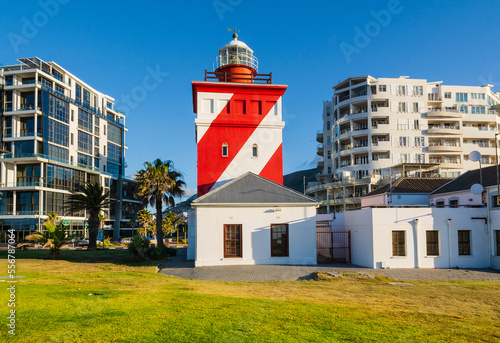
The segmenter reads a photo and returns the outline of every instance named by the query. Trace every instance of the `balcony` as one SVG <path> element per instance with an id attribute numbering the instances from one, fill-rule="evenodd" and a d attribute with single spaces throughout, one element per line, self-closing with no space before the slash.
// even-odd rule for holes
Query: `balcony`
<path id="1" fill-rule="evenodd" d="M 374 142 L 372 144 L 372 151 L 387 151 L 391 149 L 391 144 L 389 140 L 385 141 L 380 141 Z"/>
<path id="2" fill-rule="evenodd" d="M 16 112 L 37 111 L 41 111 L 41 109 L 40 107 L 29 105 L 31 106 L 24 106 L 15 108 L 11 107 L 8 107 L 4 108 L 4 112 Z"/>
<path id="3" fill-rule="evenodd" d="M 447 134 L 454 135 L 462 135 L 463 133 L 459 126 L 433 126 L 429 125 L 429 127 L 427 131 L 427 134 L 440 134 L 449 135 Z"/>
<path id="4" fill-rule="evenodd" d="M 378 133 L 389 133 L 389 122 L 385 122 L 381 123 L 380 122 L 376 125 L 372 125 L 372 129 L 371 131 L 372 135 Z"/>
<path id="5" fill-rule="evenodd" d="M 321 145 L 320 144 L 317 148 L 316 154 L 322 157 L 323 157 L 324 153 L 324 147 Z"/>
<path id="6" fill-rule="evenodd" d="M 320 160 L 321 161 L 317 161 L 317 168 L 323 170 L 324 168 L 324 161 Z"/>
<path id="7" fill-rule="evenodd" d="M 317 142 L 322 143 L 323 143 L 324 139 L 323 137 L 323 133 L 322 131 L 318 131 L 316 137 Z"/>
<path id="8" fill-rule="evenodd" d="M 456 110 L 442 109 L 430 109 L 427 113 L 426 117 L 430 118 L 434 118 L 436 119 L 443 118 L 461 118 L 463 114 Z"/>
<path id="9" fill-rule="evenodd" d="M 41 133 L 29 132 L 21 132 L 23 133 L 15 134 L 4 134 L 3 137 L 4 139 L 13 138 L 17 138 L 36 137 L 42 137 L 42 135 Z"/>
<path id="10" fill-rule="evenodd" d="M 364 136 L 368 135 L 368 128 L 366 127 L 359 127 L 361 128 L 354 129 L 352 132 L 352 136 Z"/>
<path id="11" fill-rule="evenodd" d="M 463 147 L 459 146 L 459 143 L 455 144 L 437 143 L 429 143 L 429 147 L 428 145 L 427 150 L 430 154 L 430 152 L 461 152 L 463 151 Z"/>
<path id="12" fill-rule="evenodd" d="M 27 188 L 44 187 L 46 186 L 45 182 L 41 181 L 31 181 L 29 182 L 11 182 L 4 184 L 0 184 L 0 187 L 3 188 L 19 188 L 23 187 Z"/>

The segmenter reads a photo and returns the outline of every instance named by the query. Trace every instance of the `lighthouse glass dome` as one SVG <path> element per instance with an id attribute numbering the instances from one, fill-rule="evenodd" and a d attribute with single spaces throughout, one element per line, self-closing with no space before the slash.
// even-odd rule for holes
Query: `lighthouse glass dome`
<path id="1" fill-rule="evenodd" d="M 244 43 L 234 38 L 232 41 L 219 50 L 218 61 L 218 68 L 234 64 L 245 65 L 254 68 L 256 72 L 258 69 L 258 62 L 257 58 L 253 55 L 253 51 Z"/>

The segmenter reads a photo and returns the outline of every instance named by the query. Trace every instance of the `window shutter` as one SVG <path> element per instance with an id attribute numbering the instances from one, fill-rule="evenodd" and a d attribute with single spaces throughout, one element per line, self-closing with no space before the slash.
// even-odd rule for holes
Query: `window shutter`
<path id="1" fill-rule="evenodd" d="M 392 101 L 390 102 L 391 106 L 391 112 L 397 112 L 398 110 L 398 102 L 396 101 Z"/>
<path id="2" fill-rule="evenodd" d="M 413 87 L 415 86 L 408 86 L 409 90 L 408 93 L 411 97 L 412 96 L 414 95 L 414 91 Z"/>
<path id="3" fill-rule="evenodd" d="M 390 89 L 391 95 L 396 95 L 396 85 L 390 85 Z"/>

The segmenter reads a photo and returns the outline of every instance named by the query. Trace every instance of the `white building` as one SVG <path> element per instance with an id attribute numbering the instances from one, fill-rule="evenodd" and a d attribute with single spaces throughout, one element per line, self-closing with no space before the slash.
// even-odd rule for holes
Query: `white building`
<path id="1" fill-rule="evenodd" d="M 402 177 L 369 193 L 361 198 L 361 207 L 395 205 L 400 205 L 402 206 L 409 205 L 416 206 L 414 205 L 429 206 L 430 204 L 429 194 L 433 191 L 451 181 L 451 178 L 431 178 L 409 177 Z"/>
<path id="2" fill-rule="evenodd" d="M 96 90 L 54 62 L 45 62 L 36 57 L 19 59 L 20 65 L 2 66 L 0 70 L 0 115 L 3 127 L 1 146 L 4 152 L 0 157 L 0 182 L 3 195 L 0 201 L 0 223 L 3 232 L 11 228 L 15 229 L 18 241 L 40 226 L 48 213 L 55 212 L 70 221 L 70 230 L 84 235 L 85 213 L 70 215 L 65 207 L 70 192 L 79 190 L 85 183 L 98 181 L 111 191 L 112 204 L 108 214 L 108 227 L 114 227 L 114 233 L 110 230 L 107 234 L 120 235 L 120 229 L 142 205 L 134 196 L 135 182 L 124 177 L 125 163 L 125 115 L 114 109 L 114 99 Z M 5 242 L 5 234 L 0 237 L 0 242 Z"/>
<path id="3" fill-rule="evenodd" d="M 314 195 L 321 202 L 320 213 L 336 211 L 359 207 L 361 196 L 374 190 L 390 176 L 407 175 L 455 177 L 466 171 L 477 167 L 477 163 L 468 160 L 468 154 L 475 149 L 482 152 L 482 165 L 495 164 L 495 136 L 500 124 L 500 117 L 491 107 L 500 102 L 498 94 L 491 91 L 492 85 L 477 86 L 448 86 L 440 82 L 429 82 L 424 79 L 411 79 L 407 77 L 391 78 L 377 78 L 364 76 L 346 79 L 333 87 L 334 93 L 332 100 L 323 103 L 323 131 L 317 133 L 317 140 L 321 143 L 316 152 L 323 158 L 317 165 L 323 172 L 318 178 L 319 182 L 308 189 L 308 194 Z"/>
<path id="4" fill-rule="evenodd" d="M 196 211 L 190 211 L 188 238 L 188 260 L 195 260 L 195 266 L 259 264 L 279 264 L 312 265 L 316 264 L 316 212 L 317 202 L 308 197 L 247 171 L 241 176 L 196 199 L 192 204 Z"/>
<path id="5" fill-rule="evenodd" d="M 353 264 L 374 268 L 489 268 L 500 269 L 500 216 L 497 211 L 486 208 L 429 208 L 367 208 L 345 212 L 345 228 L 351 232 L 351 256 Z"/>

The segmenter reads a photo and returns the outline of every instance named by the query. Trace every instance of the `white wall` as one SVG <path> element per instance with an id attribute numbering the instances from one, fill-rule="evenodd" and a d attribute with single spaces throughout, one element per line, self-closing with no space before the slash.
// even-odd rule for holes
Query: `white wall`
<path id="1" fill-rule="evenodd" d="M 471 218 L 476 217 L 488 218 L 487 208 L 390 208 L 378 209 L 374 208 L 346 212 L 346 228 L 351 231 L 351 253 L 353 263 L 373 268 L 380 268 L 384 264 L 390 268 L 435 268 L 452 268 L 457 266 L 461 268 L 484 268 L 490 266 L 490 252 L 488 248 L 488 229 L 484 220 Z M 427 256 L 426 251 L 426 230 L 439 230 L 439 240 L 440 252 L 439 256 Z M 406 256 L 392 256 L 392 234 L 393 230 L 405 231 Z M 471 230 L 471 256 L 458 256 L 458 230 Z M 451 219 L 449 225 L 447 219 Z M 417 225 L 414 220 L 418 219 Z"/>
<path id="2" fill-rule="evenodd" d="M 345 229 L 351 231 L 351 258 L 352 264 L 369 267 L 370 268 L 376 268 L 374 261 L 373 252 L 374 248 L 373 243 L 372 216 L 372 209 L 360 209 L 362 210 L 350 211 L 345 212 Z"/>
<path id="3" fill-rule="evenodd" d="M 196 211 L 197 233 L 196 256 L 195 266 L 220 265 L 255 264 L 287 264 L 310 265 L 316 264 L 316 223 L 315 218 L 316 210 L 315 206 L 305 207 L 280 207 L 281 211 L 275 212 L 272 207 L 205 207 L 197 206 Z M 242 258 L 224 258 L 224 224 L 242 224 Z M 289 223 L 289 257 L 271 257 L 271 243 L 270 224 L 282 224 Z"/>

